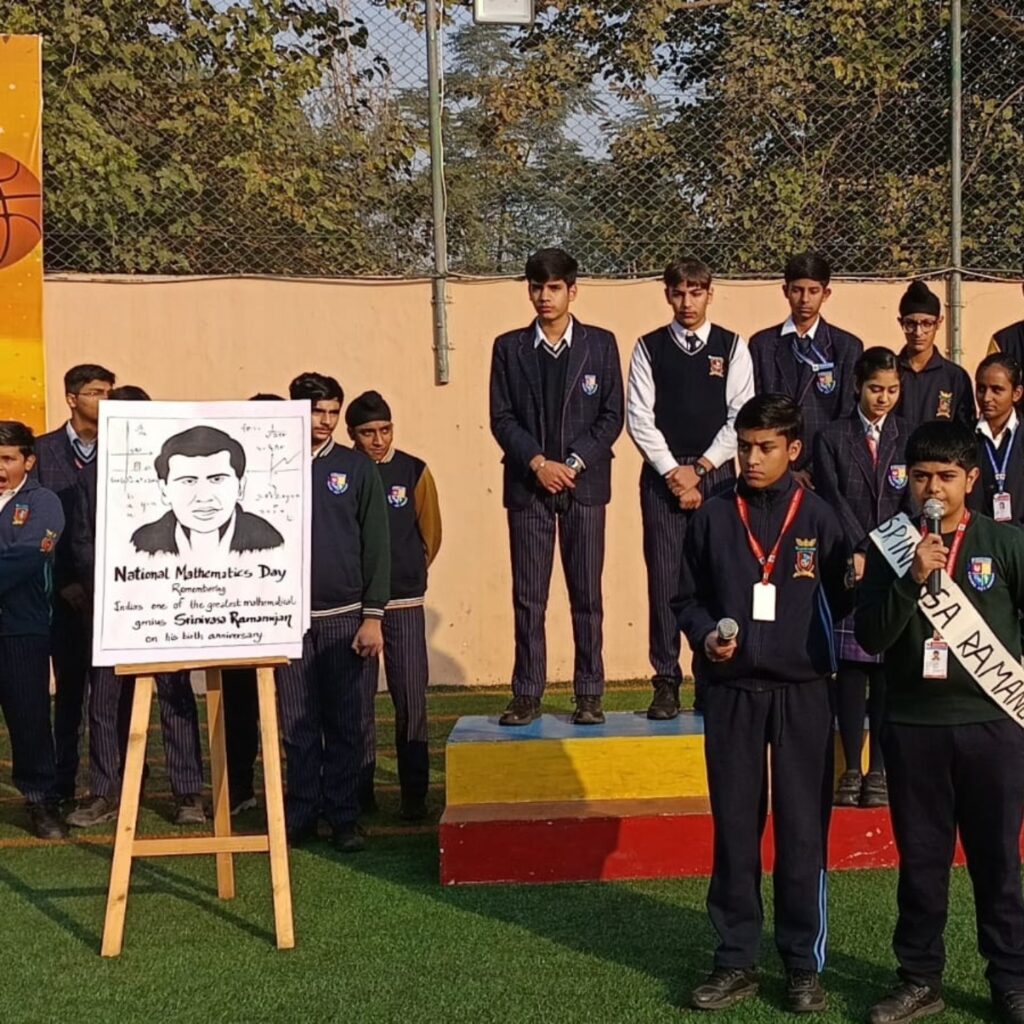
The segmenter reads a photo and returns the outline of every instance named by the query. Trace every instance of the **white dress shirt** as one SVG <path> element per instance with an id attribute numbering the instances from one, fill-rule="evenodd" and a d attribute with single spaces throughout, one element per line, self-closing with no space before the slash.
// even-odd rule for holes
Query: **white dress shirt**
<path id="1" fill-rule="evenodd" d="M 782 336 L 794 334 L 800 338 L 814 340 L 821 318 L 818 316 L 812 324 L 803 335 L 799 334 L 791 314 L 783 324 L 781 331 Z"/>
<path id="2" fill-rule="evenodd" d="M 875 442 L 876 446 L 880 445 L 882 431 L 887 414 L 882 416 L 877 422 L 872 423 L 864 414 L 858 404 L 857 413 L 864 430 L 865 437 L 871 436 Z"/>
<path id="3" fill-rule="evenodd" d="M 535 319 L 534 326 L 535 326 L 534 345 L 535 349 L 540 347 L 542 344 L 546 345 L 551 349 L 556 349 L 563 341 L 567 348 L 571 348 L 573 338 L 574 320 L 570 315 L 567 327 L 561 339 L 552 344 L 547 339 L 541 327 L 539 318 Z"/>
<path id="4" fill-rule="evenodd" d="M 627 388 L 627 431 L 645 459 L 662 477 L 679 465 L 664 436 L 655 423 L 655 388 L 649 353 L 641 340 L 635 345 L 630 364 Z M 754 394 L 753 366 L 747 342 L 738 336 L 726 376 L 726 419 L 702 457 L 716 469 L 736 456 L 737 441 L 734 423 L 738 411 Z M 706 347 L 712 324 L 707 321 L 691 334 L 696 334 L 701 344 L 690 354 L 697 355 Z M 683 342 L 685 329 L 673 322 L 668 329 L 673 340 L 683 351 L 688 351 Z"/>
<path id="5" fill-rule="evenodd" d="M 979 420 L 977 427 L 977 431 L 992 442 L 993 446 L 997 449 L 1008 432 L 1011 433 L 1016 430 L 1018 423 L 1018 418 L 1015 410 L 1011 410 L 1010 416 L 1003 428 L 998 435 L 993 436 L 989 423 L 983 418 Z"/>
<path id="6" fill-rule="evenodd" d="M 14 489 L 0 492 L 0 511 L 2 511 L 11 500 L 17 495 L 24 485 L 26 479 L 28 479 L 27 475 L 22 480 L 18 487 Z"/>

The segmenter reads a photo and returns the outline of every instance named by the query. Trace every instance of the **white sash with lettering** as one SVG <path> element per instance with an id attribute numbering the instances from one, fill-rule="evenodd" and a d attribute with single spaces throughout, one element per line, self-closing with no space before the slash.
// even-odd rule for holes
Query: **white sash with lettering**
<path id="1" fill-rule="evenodd" d="M 1005 648 L 957 584 L 942 569 L 939 595 L 929 596 L 924 585 L 917 606 L 948 646 L 961 665 L 982 690 L 1017 724 L 1024 729 L 1024 668 Z M 903 577 L 909 569 L 922 536 L 906 514 L 900 513 L 870 533 L 871 539 L 898 577 Z"/>

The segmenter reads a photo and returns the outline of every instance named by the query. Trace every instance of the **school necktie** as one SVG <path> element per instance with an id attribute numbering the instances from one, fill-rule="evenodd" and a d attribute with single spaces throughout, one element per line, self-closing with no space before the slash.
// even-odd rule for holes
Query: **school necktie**
<path id="1" fill-rule="evenodd" d="M 866 441 L 868 449 L 871 455 L 873 464 L 877 465 L 878 457 L 878 444 L 873 427 L 868 429 L 866 435 Z"/>
<path id="2" fill-rule="evenodd" d="M 697 334 L 693 332 L 687 331 L 684 335 L 683 342 L 685 351 L 689 354 L 692 354 L 698 350 L 701 344 L 701 340 Z"/>

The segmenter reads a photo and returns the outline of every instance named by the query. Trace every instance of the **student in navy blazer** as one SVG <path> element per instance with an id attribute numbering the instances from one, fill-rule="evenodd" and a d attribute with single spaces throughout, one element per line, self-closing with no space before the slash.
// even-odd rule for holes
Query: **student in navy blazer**
<path id="1" fill-rule="evenodd" d="M 825 321 L 819 312 L 830 295 L 831 269 L 827 261 L 812 252 L 793 256 L 785 265 L 783 290 L 792 312 L 784 323 L 757 332 L 749 339 L 757 394 L 783 394 L 797 401 L 803 416 L 803 449 L 794 466 L 793 476 L 804 486 L 812 483 L 812 463 L 815 435 L 829 423 L 849 416 L 855 408 L 854 367 L 864 348 L 859 338 Z"/>
<path id="2" fill-rule="evenodd" d="M 568 311 L 576 295 L 577 261 L 561 249 L 543 249 L 527 260 L 526 276 L 537 319 L 527 327 L 501 335 L 494 343 L 490 383 L 490 427 L 504 454 L 503 498 L 509 522 L 515 616 L 515 661 L 512 679 L 513 699 L 500 721 L 505 725 L 525 725 L 537 718 L 546 680 L 545 616 L 557 534 L 571 604 L 575 652 L 574 676 L 575 724 L 597 724 L 604 720 L 601 702 L 603 687 L 601 578 L 604 558 L 605 508 L 610 499 L 612 446 L 624 426 L 624 399 L 620 357 L 613 333 L 576 321 Z"/>
<path id="3" fill-rule="evenodd" d="M 1013 356 L 997 351 L 986 356 L 975 371 L 976 391 L 981 417 L 976 426 L 978 439 L 980 476 L 967 496 L 967 506 L 996 520 L 1017 526 L 1024 526 L 1024 458 L 1018 409 L 1024 394 L 1021 365 Z"/>
<path id="4" fill-rule="evenodd" d="M 837 512 L 852 553 L 850 585 L 857 583 L 863 573 L 870 532 L 907 506 L 908 476 L 904 449 L 912 428 L 894 413 L 901 394 L 901 377 L 897 354 L 882 346 L 868 349 L 856 364 L 854 379 L 858 404 L 852 415 L 828 425 L 815 437 L 814 478 L 817 491 Z M 838 670 L 836 689 L 837 719 L 844 752 L 845 766 L 834 799 L 838 806 L 881 807 L 888 803 L 883 768 L 880 735 L 884 705 L 884 677 L 880 657 L 867 654 L 854 639 L 852 615 L 836 626 Z M 866 710 L 869 716 L 870 749 L 868 774 L 862 777 L 861 760 Z"/>
<path id="5" fill-rule="evenodd" d="M 83 364 L 70 368 L 64 376 L 65 397 L 71 417 L 57 429 L 37 438 L 35 448 L 37 463 L 34 473 L 42 486 L 54 492 L 61 501 L 67 526 L 57 546 L 54 564 L 53 626 L 51 655 L 56 686 L 54 706 L 54 735 L 56 754 L 57 786 L 61 799 L 74 798 L 79 759 L 79 745 L 87 677 L 91 663 L 90 636 L 86 593 L 76 579 L 70 545 L 74 524 L 75 491 L 80 471 L 95 459 L 99 402 L 107 396 L 115 383 L 115 374 L 100 365 Z"/>

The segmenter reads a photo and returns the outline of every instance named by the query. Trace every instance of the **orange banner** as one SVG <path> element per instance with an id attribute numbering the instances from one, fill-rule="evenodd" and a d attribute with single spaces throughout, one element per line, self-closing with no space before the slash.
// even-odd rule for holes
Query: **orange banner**
<path id="1" fill-rule="evenodd" d="M 37 36 L 0 36 L 0 419 L 18 419 L 31 425 L 37 432 L 45 428 L 44 351 L 42 321 L 43 291 L 42 222 L 42 146 L 41 38 Z"/>

